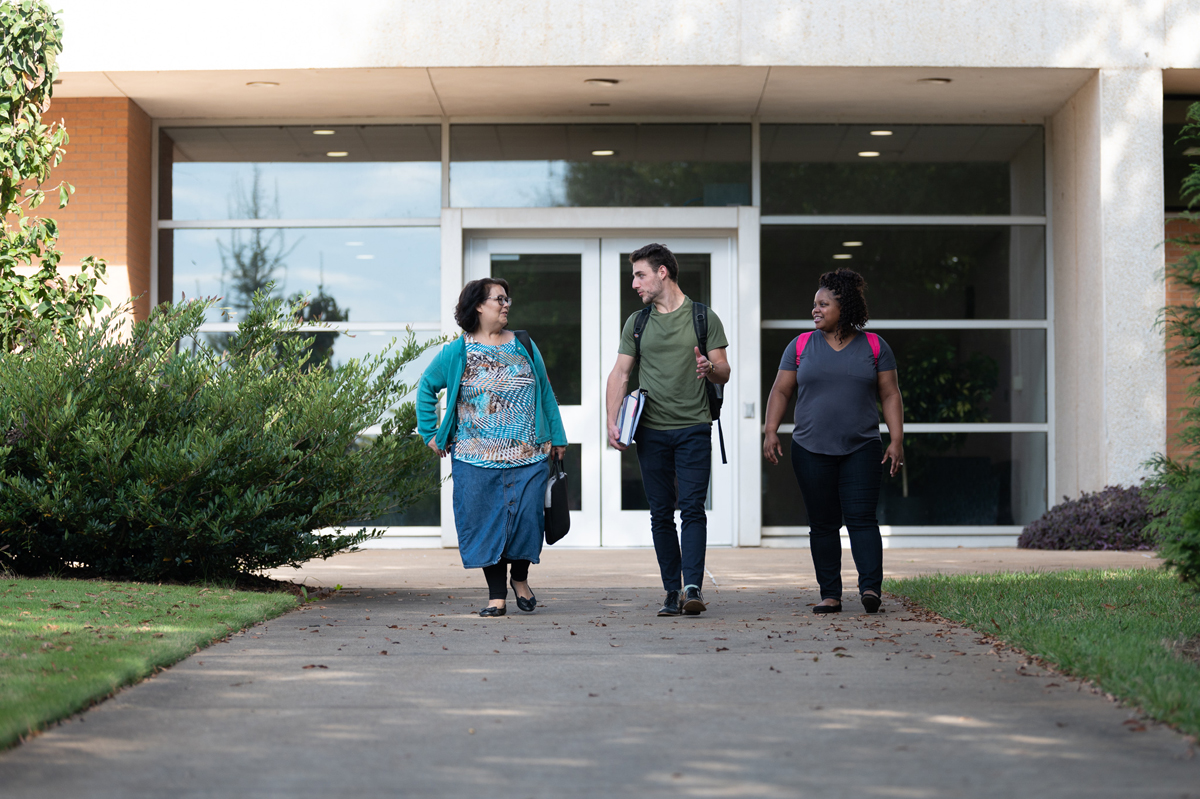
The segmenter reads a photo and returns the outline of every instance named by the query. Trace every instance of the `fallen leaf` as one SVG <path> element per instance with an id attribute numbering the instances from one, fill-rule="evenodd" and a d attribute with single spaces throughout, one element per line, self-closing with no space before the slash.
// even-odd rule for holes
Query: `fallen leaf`
<path id="1" fill-rule="evenodd" d="M 446 646 L 442 646 L 442 649 L 448 651 L 448 647 Z"/>
<path id="2" fill-rule="evenodd" d="M 845 647 L 838 646 L 833 648 L 831 652 L 846 651 Z"/>
<path id="3" fill-rule="evenodd" d="M 594 693 L 589 693 L 588 696 L 594 698 L 599 696 L 598 694 Z"/>
<path id="4" fill-rule="evenodd" d="M 853 656 L 845 653 L 839 652 L 835 653 L 835 657 L 844 658 L 849 657 L 853 657 Z"/>
<path id="5" fill-rule="evenodd" d="M 623 645 L 618 644 L 614 644 L 610 643 L 610 647 L 618 648 L 622 646 Z"/>
<path id="6" fill-rule="evenodd" d="M 388 628 L 391 629 L 399 629 L 398 625 L 388 625 Z"/>
<path id="7" fill-rule="evenodd" d="M 388 655 L 388 654 L 387 650 L 383 650 L 378 653 L 381 655 Z"/>
<path id="8" fill-rule="evenodd" d="M 714 650 L 717 652 L 728 651 L 728 647 L 718 647 Z"/>

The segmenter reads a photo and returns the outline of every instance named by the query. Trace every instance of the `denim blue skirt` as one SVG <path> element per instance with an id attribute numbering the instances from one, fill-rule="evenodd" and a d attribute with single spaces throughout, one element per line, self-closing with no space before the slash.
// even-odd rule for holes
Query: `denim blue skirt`
<path id="1" fill-rule="evenodd" d="M 453 504 L 460 553 L 464 568 L 481 568 L 495 564 L 503 558 L 539 563 L 544 537 L 544 512 L 545 494 L 549 471 L 546 461 L 513 468 L 485 468 L 456 460 L 452 460 Z"/>

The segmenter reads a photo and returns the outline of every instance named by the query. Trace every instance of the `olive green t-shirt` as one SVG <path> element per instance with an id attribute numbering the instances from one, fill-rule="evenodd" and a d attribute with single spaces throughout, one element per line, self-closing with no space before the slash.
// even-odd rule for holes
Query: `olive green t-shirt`
<path id="1" fill-rule="evenodd" d="M 698 345 L 692 315 L 693 302 L 685 297 L 683 304 L 672 313 L 662 314 L 653 306 L 641 339 L 641 359 L 638 365 L 640 386 L 648 391 L 648 401 L 640 423 L 651 429 L 662 430 L 678 429 L 712 421 L 705 386 L 706 380 L 697 379 L 694 347 Z M 722 323 L 710 308 L 708 315 L 707 346 L 709 351 L 729 346 Z M 623 328 L 619 353 L 633 357 L 636 351 L 633 335 L 637 313 L 628 318 Z"/>

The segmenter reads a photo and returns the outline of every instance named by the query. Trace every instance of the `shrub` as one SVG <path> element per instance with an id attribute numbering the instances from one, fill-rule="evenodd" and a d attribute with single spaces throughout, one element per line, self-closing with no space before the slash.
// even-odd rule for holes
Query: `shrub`
<path id="1" fill-rule="evenodd" d="M 1150 550 L 1155 548 L 1155 538 L 1146 529 L 1153 517 L 1150 507 L 1152 490 L 1135 487 L 1110 486 L 1098 492 L 1082 494 L 1075 500 L 1064 497 L 1064 502 L 1053 507 L 1041 517 L 1024 528 L 1018 540 L 1018 547 L 1032 549 L 1065 550 Z"/>
<path id="2" fill-rule="evenodd" d="M 64 328 L 52 334 L 49 320 L 33 320 L 38 345 L 0 358 L 0 547 L 9 545 L 14 571 L 32 575 L 77 568 L 92 574 L 149 581 L 211 579 L 328 556 L 358 544 L 373 534 L 364 529 L 346 533 L 340 526 L 390 510 L 402 510 L 436 488 L 438 482 L 425 466 L 432 454 L 416 435 L 414 405 L 400 401 L 413 387 L 399 381 L 399 372 L 433 342 L 419 346 L 411 330 L 400 349 L 334 369 L 306 368 L 313 337 L 298 334 L 300 310 L 259 294 L 224 352 L 178 343 L 195 341 L 209 301 L 161 307 L 132 328 L 116 313 L 93 328 Z M 383 432 L 371 441 L 360 432 L 379 423 Z"/>

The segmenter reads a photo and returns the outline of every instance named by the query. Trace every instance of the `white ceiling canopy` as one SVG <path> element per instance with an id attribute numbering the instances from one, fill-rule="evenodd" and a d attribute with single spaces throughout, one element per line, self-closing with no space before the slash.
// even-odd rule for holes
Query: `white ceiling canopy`
<path id="1" fill-rule="evenodd" d="M 270 120 L 399 119 L 438 117 L 485 119 L 597 119 L 672 118 L 745 119 L 756 115 L 765 121 L 834 122 L 1034 122 L 1057 111 L 1092 74 L 1093 70 L 1048 68 L 915 68 L 707 66 L 618 67 L 492 67 L 62 73 L 57 97 L 127 96 L 156 119 Z"/>

